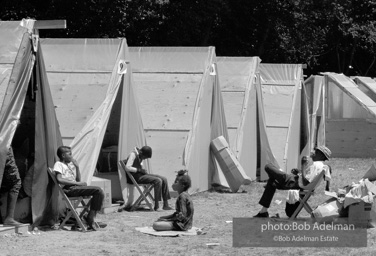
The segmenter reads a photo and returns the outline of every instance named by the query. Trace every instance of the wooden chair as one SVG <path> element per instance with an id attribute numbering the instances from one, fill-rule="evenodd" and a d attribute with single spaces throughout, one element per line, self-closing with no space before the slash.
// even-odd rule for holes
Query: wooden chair
<path id="1" fill-rule="evenodd" d="M 87 231 L 87 229 L 83 223 L 82 219 L 86 212 L 87 213 L 88 213 L 90 205 L 91 196 L 68 197 L 65 193 L 62 188 L 58 182 L 56 177 L 52 169 L 48 167 L 48 173 L 51 178 L 56 186 L 57 186 L 65 202 L 68 209 L 68 212 L 64 219 L 60 224 L 58 229 L 62 229 L 64 226 L 68 226 L 67 222 L 73 215 L 77 223 L 81 229 L 82 233 Z M 80 213 L 76 210 L 78 209 L 83 209 Z M 99 227 L 97 223 L 93 223 L 98 227 Z"/>
<path id="2" fill-rule="evenodd" d="M 130 207 L 130 211 L 134 211 L 141 203 L 141 202 L 145 201 L 145 202 L 151 211 L 154 211 L 153 205 L 154 199 L 152 195 L 151 194 L 152 189 L 154 188 L 154 184 L 141 184 L 137 183 L 132 175 L 126 169 L 125 163 L 123 161 L 119 161 L 118 163 L 118 167 L 125 172 L 127 180 L 127 184 L 135 186 L 140 195 L 137 199 Z M 131 183 L 129 181 L 128 183 L 128 179 L 130 179 Z"/>
<path id="3" fill-rule="evenodd" d="M 315 177 L 310 184 L 303 188 L 299 191 L 299 200 L 300 204 L 299 205 L 292 215 L 291 214 L 290 220 L 294 220 L 301 211 L 303 208 L 312 216 L 313 209 L 309 206 L 308 201 L 309 198 L 313 195 L 315 190 L 323 179 L 325 172 L 326 171 L 323 171 Z"/>

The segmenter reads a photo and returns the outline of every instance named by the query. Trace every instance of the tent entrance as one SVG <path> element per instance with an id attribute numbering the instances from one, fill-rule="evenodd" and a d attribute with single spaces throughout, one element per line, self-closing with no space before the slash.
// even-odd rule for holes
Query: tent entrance
<path id="1" fill-rule="evenodd" d="M 28 86 L 27 94 L 25 98 L 18 125 L 17 127 L 11 143 L 15 160 L 20 176 L 22 185 L 18 197 L 15 213 L 15 219 L 23 223 L 32 223 L 31 206 L 32 186 L 34 169 L 33 166 L 35 155 L 35 131 L 36 109 L 36 100 L 34 92 L 34 87 L 35 81 L 31 79 Z M 1 208 L 1 216 L 4 220 L 6 213 L 7 197 L 7 193 L 2 193 L 0 199 L 2 203 Z M 35 66 L 32 73 L 35 74 Z"/>
<path id="2" fill-rule="evenodd" d="M 118 156 L 118 148 L 120 128 L 121 112 L 123 90 L 123 86 L 121 85 L 118 92 L 112 108 L 109 119 L 104 136 L 100 152 L 98 158 L 97 162 L 96 169 L 94 176 L 106 179 L 111 180 L 111 188 L 112 200 L 123 200 L 119 178 L 118 171 L 117 162 L 119 161 Z"/>

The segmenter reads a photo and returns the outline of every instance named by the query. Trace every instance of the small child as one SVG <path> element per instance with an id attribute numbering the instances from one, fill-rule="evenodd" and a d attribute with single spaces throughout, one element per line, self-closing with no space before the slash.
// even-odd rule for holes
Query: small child
<path id="1" fill-rule="evenodd" d="M 179 195 L 176 201 L 176 205 L 175 206 L 176 210 L 173 214 L 165 216 L 160 217 L 157 221 L 153 223 L 154 230 L 159 231 L 175 230 L 180 231 L 186 231 L 192 227 L 194 210 L 193 203 L 187 190 L 191 187 L 191 178 L 187 175 L 185 170 L 179 171 L 174 184 L 172 186 L 173 190 L 178 192 Z"/>

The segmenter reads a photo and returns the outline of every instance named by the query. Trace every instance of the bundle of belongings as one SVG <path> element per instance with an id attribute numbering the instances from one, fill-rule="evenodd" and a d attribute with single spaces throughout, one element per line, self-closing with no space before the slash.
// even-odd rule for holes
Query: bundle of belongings
<path id="1" fill-rule="evenodd" d="M 317 219 L 333 220 L 339 217 L 348 217 L 348 223 L 360 226 L 369 227 L 372 220 L 376 220 L 376 213 L 374 204 L 373 204 L 376 193 L 376 186 L 374 181 L 376 181 L 376 169 L 373 164 L 364 177 L 357 183 L 352 182 L 352 184 L 340 189 L 336 192 L 325 192 L 326 195 L 331 196 L 331 198 L 316 208 L 312 214 Z"/>

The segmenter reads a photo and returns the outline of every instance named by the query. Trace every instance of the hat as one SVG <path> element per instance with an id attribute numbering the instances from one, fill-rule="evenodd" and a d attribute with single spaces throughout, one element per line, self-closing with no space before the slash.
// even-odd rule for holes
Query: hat
<path id="1" fill-rule="evenodd" d="M 328 160 L 330 159 L 331 155 L 331 151 L 325 146 L 320 146 L 315 148 L 317 149 L 315 150 L 318 150 L 322 152 L 325 156 L 327 159 Z"/>

